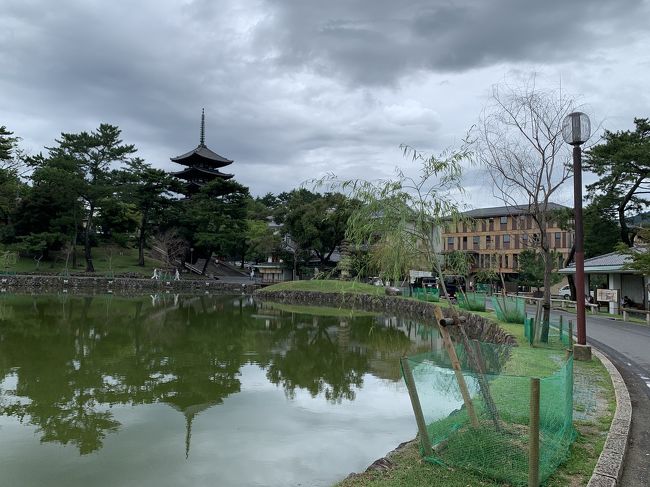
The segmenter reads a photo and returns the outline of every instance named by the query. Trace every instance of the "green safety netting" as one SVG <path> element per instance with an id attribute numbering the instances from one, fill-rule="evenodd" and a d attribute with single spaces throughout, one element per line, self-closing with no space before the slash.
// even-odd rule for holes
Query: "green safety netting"
<path id="1" fill-rule="evenodd" d="M 481 283 L 477 283 L 476 286 L 476 291 L 479 292 L 491 293 L 492 286 L 489 284 Z"/>
<path id="2" fill-rule="evenodd" d="M 440 301 L 440 294 L 438 288 L 430 288 L 425 287 L 421 288 L 413 288 L 413 296 L 420 300 L 435 302 Z"/>
<path id="3" fill-rule="evenodd" d="M 459 307 L 466 310 L 473 311 L 486 311 L 486 293 L 480 292 L 471 292 L 465 293 L 457 292 L 456 297 Z"/>
<path id="4" fill-rule="evenodd" d="M 551 344 L 560 343 L 569 348 L 571 344 L 569 334 L 569 325 L 565 322 L 557 320 L 551 320 L 549 326 L 548 343 Z M 525 336 L 529 343 L 529 344 L 533 344 L 535 333 L 535 323 L 534 318 L 526 318 L 524 320 L 524 330 Z"/>
<path id="5" fill-rule="evenodd" d="M 467 351 L 460 345 L 455 346 L 461 365 L 461 372 L 478 418 L 478 427 L 472 427 L 459 385 L 459 381 L 452 368 L 448 354 L 442 349 L 408 358 L 430 441 L 434 448 L 434 455 L 425 457 L 426 461 L 447 466 L 467 469 L 489 478 L 515 485 L 527 485 L 529 461 L 528 438 L 529 428 L 531 376 L 510 375 L 504 371 L 512 350 L 510 346 L 474 342 L 476 359 L 470 360 Z M 565 362 L 559 361 L 557 370 L 552 375 L 540 378 L 540 413 L 539 474 L 540 482 L 544 482 L 567 457 L 569 448 L 576 436 L 573 424 L 573 359 L 571 355 Z M 477 373 L 474 360 L 479 360 L 483 374 Z"/>
<path id="6" fill-rule="evenodd" d="M 525 302 L 524 298 L 514 297 L 510 297 L 499 295 L 492 295 L 492 303 L 498 319 L 510 323 L 522 323 L 525 317 Z"/>

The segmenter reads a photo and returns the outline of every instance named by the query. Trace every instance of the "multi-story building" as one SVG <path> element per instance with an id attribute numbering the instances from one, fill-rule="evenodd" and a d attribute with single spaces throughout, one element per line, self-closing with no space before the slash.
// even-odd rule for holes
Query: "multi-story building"
<path id="1" fill-rule="evenodd" d="M 470 221 L 447 225 L 442 236 L 443 252 L 459 250 L 472 254 L 472 273 L 490 268 L 512 278 L 516 277 L 518 266 L 518 256 L 524 250 L 538 248 L 540 240 L 539 231 L 526 205 L 485 208 L 468 211 L 463 214 Z M 558 268 L 562 268 L 564 262 L 573 244 L 574 234 L 559 227 L 557 222 L 549 221 L 546 230 L 551 247 L 558 255 Z M 549 203 L 549 210 L 567 208 L 561 205 Z"/>

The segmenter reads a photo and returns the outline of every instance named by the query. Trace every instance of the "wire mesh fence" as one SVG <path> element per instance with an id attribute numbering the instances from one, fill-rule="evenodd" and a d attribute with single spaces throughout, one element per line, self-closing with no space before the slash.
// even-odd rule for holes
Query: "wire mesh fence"
<path id="1" fill-rule="evenodd" d="M 525 298 L 497 295 L 492 295 L 492 304 L 498 319 L 510 323 L 522 323 L 526 315 L 525 308 Z"/>
<path id="2" fill-rule="evenodd" d="M 440 302 L 440 296 L 439 289 L 433 288 L 424 287 L 422 288 L 413 288 L 413 296 L 420 300 L 434 302 Z"/>
<path id="3" fill-rule="evenodd" d="M 456 294 L 458 306 L 463 309 L 470 311 L 486 311 L 486 293 L 482 292 L 471 292 L 463 293 L 460 292 Z"/>
<path id="4" fill-rule="evenodd" d="M 459 364 L 455 371 L 449 352 L 443 349 L 403 359 L 402 364 L 405 380 L 416 392 L 415 396 L 421 407 L 426 439 L 420 427 L 421 445 L 431 444 L 433 449 L 422 448 L 425 461 L 471 470 L 487 477 L 514 485 L 527 485 L 531 455 L 531 377 L 506 374 L 503 369 L 513 351 L 511 346 L 472 342 L 473 354 L 480 357 L 480 372 L 463 345 L 454 345 Z M 544 482 L 567 456 L 569 448 L 575 437 L 573 425 L 573 359 L 570 355 L 553 374 L 539 379 L 539 423 L 533 418 L 533 424 L 539 424 L 538 453 L 531 457 L 539 460 L 538 477 L 540 482 Z M 469 418 L 472 411 L 476 417 Z"/>
<path id="5" fill-rule="evenodd" d="M 549 330 L 547 344 L 550 345 L 557 345 L 570 348 L 572 344 L 571 333 L 572 335 L 572 328 L 571 321 L 565 322 L 561 319 L 557 320 L 551 320 L 549 323 Z M 536 338 L 536 326 L 542 326 L 542 324 L 536 324 L 534 317 L 525 317 L 523 322 L 524 324 L 524 335 L 530 345 L 534 345 Z"/>

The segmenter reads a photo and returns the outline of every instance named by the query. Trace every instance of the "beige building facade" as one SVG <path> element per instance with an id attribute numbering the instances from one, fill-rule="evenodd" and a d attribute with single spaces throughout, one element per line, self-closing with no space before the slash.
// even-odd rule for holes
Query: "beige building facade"
<path id="1" fill-rule="evenodd" d="M 472 257 L 472 274 L 482 269 L 492 269 L 508 276 L 516 277 L 519 261 L 519 255 L 522 251 L 538 248 L 541 240 L 538 229 L 527 206 L 516 206 L 483 208 L 465 212 L 464 216 L 468 218 L 467 222 L 447 225 L 442 236 L 443 253 L 459 250 L 469 253 Z M 574 234 L 559 227 L 557 222 L 549 222 L 545 230 L 552 248 L 557 254 L 557 268 L 562 268 L 573 244 Z M 552 210 L 566 208 L 556 204 L 550 204 Z"/>

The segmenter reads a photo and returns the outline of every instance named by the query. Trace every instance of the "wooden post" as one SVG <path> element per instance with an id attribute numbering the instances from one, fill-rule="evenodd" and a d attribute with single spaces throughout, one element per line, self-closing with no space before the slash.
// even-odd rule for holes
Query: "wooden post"
<path id="1" fill-rule="evenodd" d="M 623 311 L 623 321 L 628 321 L 628 313 L 624 308 Z"/>
<path id="2" fill-rule="evenodd" d="M 650 325 L 650 312 L 646 312 L 646 324 L 649 325 Z"/>
<path id="3" fill-rule="evenodd" d="M 563 331 L 563 315 L 560 315 L 559 318 L 559 328 L 560 342 L 562 341 Z"/>
<path id="4" fill-rule="evenodd" d="M 572 351 L 573 349 L 573 321 L 571 320 L 569 320 L 569 346 Z"/>
<path id="5" fill-rule="evenodd" d="M 457 382 L 461 391 L 462 397 L 470 419 L 472 427 L 477 428 L 479 425 L 478 420 L 461 368 L 456 352 L 448 332 L 444 326 L 440 325 L 440 323 L 443 318 L 441 309 L 437 306 L 434 306 L 434 315 L 440 331 L 443 341 L 443 343 L 450 358 Z"/>
<path id="6" fill-rule="evenodd" d="M 540 378 L 531 378 L 530 383 L 530 402 L 529 425 L 529 460 L 528 483 L 528 487 L 539 487 L 539 427 L 540 419 L 539 415 L 540 409 Z"/>
<path id="7" fill-rule="evenodd" d="M 400 360 L 402 369 L 409 394 L 417 425 L 420 437 L 420 440 L 426 456 L 430 456 L 433 455 L 433 449 L 426 426 L 422 410 L 411 369 L 407 357 L 402 357 Z"/>

